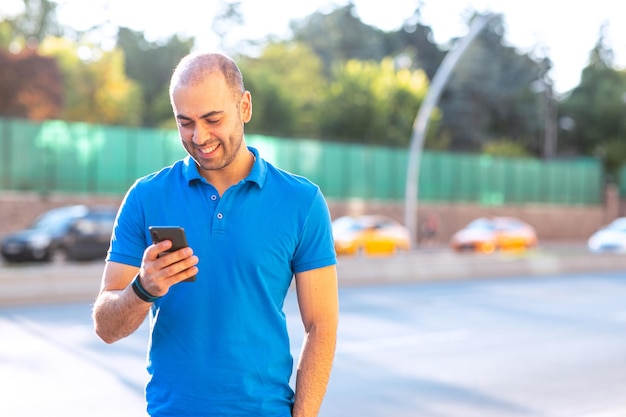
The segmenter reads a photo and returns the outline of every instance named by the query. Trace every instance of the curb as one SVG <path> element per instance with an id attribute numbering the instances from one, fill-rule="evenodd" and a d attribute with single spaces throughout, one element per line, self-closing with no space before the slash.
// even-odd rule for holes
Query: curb
<path id="1" fill-rule="evenodd" d="M 586 273 L 604 271 L 626 271 L 626 254 L 591 254 L 582 249 L 550 249 L 525 253 L 457 254 L 446 251 L 418 252 L 390 257 L 369 258 L 359 257 L 351 258 L 339 257 L 337 268 L 340 286 L 369 285 L 392 283 L 425 282 L 525 276 L 541 276 L 568 273 Z M 99 290 L 101 277 L 104 265 L 101 261 L 92 263 L 24 265 L 14 266 L 0 266 L 0 307 L 70 302 L 89 302 L 94 300 Z"/>
<path id="2" fill-rule="evenodd" d="M 11 306 L 73 302 L 86 302 L 93 301 L 98 293 L 103 269 L 103 263 L 97 263 L 54 265 L 49 264 L 0 267 L 0 306 Z"/>
<path id="3" fill-rule="evenodd" d="M 402 256 L 376 259 L 376 263 L 357 258 L 339 258 L 338 271 L 340 283 L 346 285 L 357 285 L 383 283 L 421 282 L 432 281 L 491 278 L 500 278 L 518 276 L 541 276 L 568 273 L 582 273 L 626 270 L 626 254 L 594 254 L 581 250 L 577 251 L 553 252 L 540 251 L 525 253 L 467 254 L 437 253 Z"/>

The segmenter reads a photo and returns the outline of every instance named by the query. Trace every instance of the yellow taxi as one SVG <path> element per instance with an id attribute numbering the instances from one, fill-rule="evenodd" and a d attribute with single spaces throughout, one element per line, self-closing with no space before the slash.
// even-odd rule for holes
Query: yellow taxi
<path id="1" fill-rule="evenodd" d="M 385 215 L 362 215 L 358 216 L 343 216 L 334 220 L 332 226 L 336 255 L 392 255 L 400 251 L 409 251 L 411 246 L 411 241 L 408 229 L 395 220 Z"/>
<path id="2" fill-rule="evenodd" d="M 511 250 L 523 250 L 534 247 L 538 244 L 538 239 L 536 231 L 531 225 L 519 219 L 512 217 L 482 217 L 474 220 L 453 235 L 450 242 L 451 248 L 455 251 L 472 251 L 484 253 L 490 253 L 500 250 L 504 251 Z"/>

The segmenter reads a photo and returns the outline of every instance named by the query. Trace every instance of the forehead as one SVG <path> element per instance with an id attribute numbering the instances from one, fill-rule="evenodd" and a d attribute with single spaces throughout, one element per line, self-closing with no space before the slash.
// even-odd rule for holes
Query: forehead
<path id="1" fill-rule="evenodd" d="M 209 111 L 219 111 L 223 110 L 235 101 L 231 90 L 225 81 L 224 76 L 220 73 L 214 73 L 200 79 L 196 79 L 190 82 L 179 82 L 173 86 L 172 93 L 172 104 L 176 112 L 181 114 L 192 115 L 193 113 L 204 114 Z"/>

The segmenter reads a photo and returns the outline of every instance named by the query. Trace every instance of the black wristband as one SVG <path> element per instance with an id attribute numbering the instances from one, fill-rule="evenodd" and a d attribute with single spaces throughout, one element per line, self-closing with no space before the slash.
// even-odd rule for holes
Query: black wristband
<path id="1" fill-rule="evenodd" d="M 132 281 L 131 286 L 137 297 L 146 302 L 151 303 L 162 297 L 158 296 L 154 296 L 151 294 L 141 285 L 139 272 Z"/>

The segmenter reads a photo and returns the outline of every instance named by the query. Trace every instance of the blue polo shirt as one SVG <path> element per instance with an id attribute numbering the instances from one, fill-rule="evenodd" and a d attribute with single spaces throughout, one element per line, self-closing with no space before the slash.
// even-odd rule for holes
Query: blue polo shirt
<path id="1" fill-rule="evenodd" d="M 147 368 L 150 377 L 145 389 L 150 416 L 255 416 L 290 417 L 294 391 L 288 384 L 293 366 L 283 306 L 284 300 L 295 273 L 336 264 L 328 207 L 318 187 L 306 179 L 278 169 L 260 157 L 256 149 L 248 148 L 256 155 L 256 161 L 248 177 L 225 191 L 222 196 L 200 175 L 194 162 L 190 157 L 136 181 L 126 195 L 118 215 L 107 260 L 140 267 L 143 252 L 151 243 L 148 226 L 181 226 L 185 228 L 189 245 L 200 259 L 197 281 L 178 283 L 152 306 L 150 314 L 150 337 Z"/>

